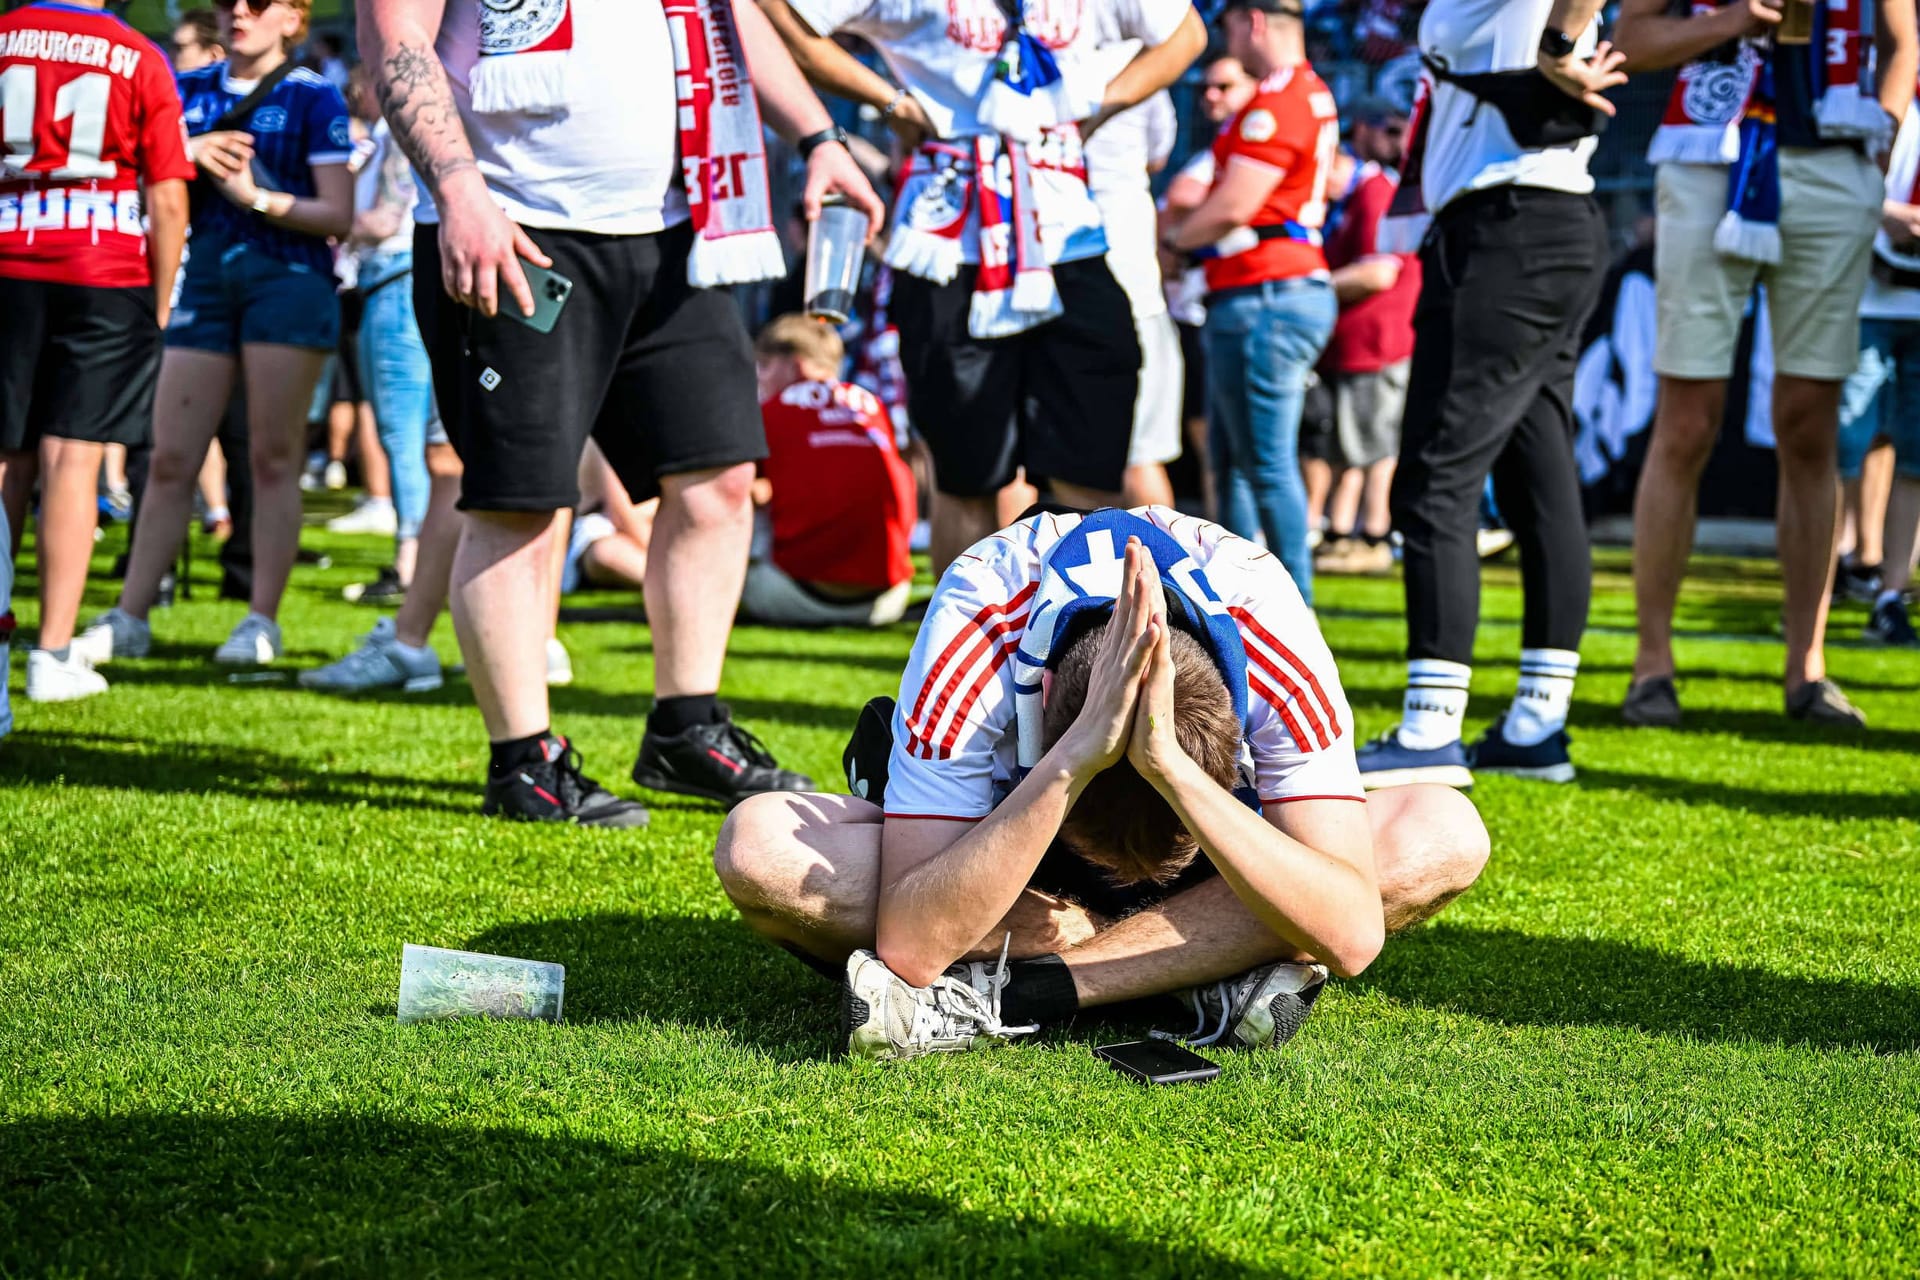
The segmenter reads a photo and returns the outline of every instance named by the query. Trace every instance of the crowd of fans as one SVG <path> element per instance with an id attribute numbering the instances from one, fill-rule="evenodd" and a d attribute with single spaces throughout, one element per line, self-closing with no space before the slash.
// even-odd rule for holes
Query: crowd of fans
<path id="1" fill-rule="evenodd" d="M 544 688 L 573 676 L 552 625 L 562 593 L 587 586 L 643 591 L 656 646 L 656 698 L 634 779 L 720 800 L 803 785 L 715 700 L 733 615 L 777 625 L 888 626 L 908 613 L 916 533 L 938 573 L 1040 496 L 1069 507 L 1189 508 L 1270 549 L 1311 605 L 1315 573 L 1406 573 L 1409 671 L 1403 721 L 1359 756 L 1368 781 L 1470 781 L 1474 768 L 1570 778 L 1564 730 L 1588 603 L 1590 554 L 1573 451 L 1573 365 L 1606 268 L 1607 240 L 1587 172 L 1592 130 L 1542 137 L 1472 75 L 1525 65 L 1579 2 L 1406 4 L 1228 0 L 1213 39 L 1188 0 L 1057 0 L 1027 4 L 1018 27 L 1063 68 L 1057 93 L 982 94 L 968 60 L 1002 49 L 1008 15 L 996 0 L 951 0 L 933 22 L 917 0 L 742 0 L 712 48 L 746 56 L 766 125 L 796 148 L 803 222 L 830 195 L 869 211 L 877 238 L 858 314 L 840 333 L 787 304 L 750 340 L 726 286 L 788 270 L 767 203 L 762 135 L 717 106 L 628 121 L 614 79 L 676 74 L 670 42 L 585 0 L 530 6 L 565 16 L 528 47 L 492 8 L 452 0 L 437 31 L 401 2 L 363 6 L 359 54 L 307 29 L 308 0 L 226 0 L 182 17 L 159 51 L 94 3 L 24 5 L 0 19 L 8 153 L 0 188 L 0 471 L 11 550 L 34 513 L 42 606 L 25 673 L 32 703 L 105 693 L 102 665 L 147 654 L 191 522 L 228 541 L 226 593 L 247 604 L 213 661 L 263 665 L 285 652 L 278 613 L 300 552 L 302 489 L 344 489 L 355 465 L 365 496 L 329 529 L 393 539 L 392 564 L 347 598 L 392 606 L 351 654 L 299 677 L 315 691 L 430 690 L 443 681 L 430 633 L 448 603 L 492 747 L 488 811 L 635 826 L 646 811 L 592 782 L 549 722 Z M 1663 0 L 1626 0 L 1617 23 L 1625 73 L 1685 64 L 1656 146 L 1659 407 L 1636 505 L 1634 563 L 1640 634 L 1627 722 L 1679 724 L 1671 625 L 1743 307 L 1758 282 L 1772 308 L 1788 715 L 1864 726 L 1823 665 L 1839 486 L 1892 451 L 1891 499 L 1856 516 L 1841 583 L 1871 599 L 1870 638 L 1915 644 L 1906 612 L 1920 512 L 1920 198 L 1912 7 L 1879 3 L 1877 97 L 1860 28 L 1827 32 L 1856 56 L 1851 98 L 1767 39 L 1779 12 L 1757 2 L 1675 16 Z M 1463 745 L 1485 527 L 1494 508 L 1517 542 L 1526 594 L 1518 697 L 1476 745 Z M 1390 61 L 1418 46 L 1437 58 L 1418 102 L 1360 95 L 1338 105 L 1309 51 Z M 132 521 L 118 603 L 81 629 L 78 616 L 100 511 Z M 724 202 L 693 210 L 673 176 L 699 147 L 726 145 L 749 174 Z M 1584 19 L 1570 27 L 1559 94 L 1578 108 L 1621 76 Z M 1211 143 L 1164 176 L 1181 130 L 1167 87 L 1193 67 Z M 1777 189 L 1727 197 L 1764 95 Z M 890 155 L 836 130 L 807 81 L 882 123 Z M 567 343 L 510 322 L 563 281 Z M 1698 119 L 1699 85 L 1739 82 L 1732 110 Z M 550 73 L 564 33 L 568 88 Z"/>

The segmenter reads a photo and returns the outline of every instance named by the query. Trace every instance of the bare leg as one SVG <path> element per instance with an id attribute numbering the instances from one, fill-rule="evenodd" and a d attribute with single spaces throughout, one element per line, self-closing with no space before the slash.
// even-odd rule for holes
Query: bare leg
<path id="1" fill-rule="evenodd" d="M 1157 463 L 1128 466 L 1123 481 L 1122 504 L 1128 507 L 1155 505 L 1173 507 L 1174 494 L 1165 466 Z"/>
<path id="2" fill-rule="evenodd" d="M 1847 484 L 1853 504 L 1851 513 L 1856 523 L 1855 535 L 1850 546 L 1857 565 L 1874 566 L 1883 562 L 1885 552 L 1883 535 L 1894 477 L 1894 451 L 1890 441 L 1883 439 L 1876 442 L 1864 456 L 1860 478 Z"/>
<path id="3" fill-rule="evenodd" d="M 438 616 L 447 601 L 449 576 L 460 539 L 462 517 L 457 508 L 462 468 L 449 445 L 434 445 L 427 448 L 427 463 L 431 478 L 430 504 L 422 525 L 413 576 L 406 597 L 395 619 L 396 636 L 401 642 L 416 648 L 426 646 Z"/>
<path id="4" fill-rule="evenodd" d="M 775 794 L 750 798 L 729 814 L 716 846 L 715 865 L 723 886 L 751 926 L 769 937 L 834 964 L 874 941 L 882 811 L 865 801 L 843 796 Z M 1003 932 L 1014 933 L 1010 954 L 1017 958 L 1061 952 L 1071 968 L 1083 1005 L 1110 1003 L 1222 978 L 1284 955 L 1287 947 L 1241 904 L 1224 881 L 1211 881 L 1109 927 L 1073 904 L 1029 891 L 981 944 L 975 957 L 997 954 Z M 1473 883 L 1488 857 L 1487 834 L 1470 802 L 1449 787 L 1423 786 L 1376 791 L 1367 802 L 1388 929 L 1401 930 L 1431 915 Z"/>
<path id="5" fill-rule="evenodd" d="M 208 513 L 226 509 L 228 505 L 227 480 L 227 470 L 224 454 L 216 438 L 210 443 L 205 460 L 202 465 L 197 480 L 199 494 Z"/>
<path id="6" fill-rule="evenodd" d="M 653 638 L 655 699 L 716 693 L 720 685 L 726 650 L 745 579 L 752 538 L 752 464 L 663 477 L 661 499 L 652 532 L 654 553 L 648 558 L 644 588 Z"/>
<path id="7" fill-rule="evenodd" d="M 1361 516 L 1361 506 L 1366 484 L 1366 473 L 1362 468 L 1348 467 L 1341 471 L 1328 501 L 1327 516 L 1329 534 L 1336 537 L 1349 535 L 1359 528 Z"/>
<path id="8" fill-rule="evenodd" d="M 252 533 L 254 556 L 250 609 L 269 618 L 275 618 L 297 555 L 301 514 L 299 483 L 304 449 L 304 415 L 325 360 L 324 352 L 278 344 L 248 344 L 241 353 L 247 391 L 249 461 L 254 487 Z"/>
<path id="9" fill-rule="evenodd" d="M 1920 540 L 1920 477 L 1901 474 L 1896 477 L 1888 505 L 1882 565 L 1882 590 L 1905 591 L 1912 583 L 1915 564 L 1916 542 Z"/>
<path id="10" fill-rule="evenodd" d="M 1637 488 L 1634 509 L 1633 573 L 1637 615 L 1638 645 L 1633 672 L 1634 681 L 1673 674 L 1672 628 L 1675 605 L 1694 540 L 1699 480 L 1711 452 L 1724 411 L 1725 385 L 1722 380 L 1688 380 L 1662 377 L 1649 451 Z"/>
<path id="11" fill-rule="evenodd" d="M 42 611 L 37 645 L 42 649 L 59 650 L 70 644 L 88 574 L 98 513 L 97 482 L 104 445 L 49 437 L 41 442 L 41 500 L 37 542 L 41 575 Z"/>
<path id="12" fill-rule="evenodd" d="M 354 442 L 359 458 L 367 497 L 392 499 L 390 462 L 380 441 L 375 414 L 371 404 L 363 401 L 357 406 Z"/>
<path id="13" fill-rule="evenodd" d="M 128 486 L 128 479 L 126 463 L 127 451 L 124 445 L 108 444 L 104 446 L 102 480 L 106 487 L 112 490 L 125 490 Z"/>
<path id="14" fill-rule="evenodd" d="M 643 591 L 649 559 L 647 548 L 624 534 L 615 533 L 591 544 L 582 554 L 580 565 L 582 576 L 596 586 Z"/>
<path id="15" fill-rule="evenodd" d="M 190 518 L 192 489 L 208 447 L 227 411 L 236 363 L 231 355 L 174 347 L 164 354 L 155 397 L 154 447 L 119 605 L 129 615 L 145 619 L 157 594 L 158 585 L 174 561 Z"/>
<path id="16" fill-rule="evenodd" d="M 1303 457 L 1300 464 L 1307 497 L 1307 514 L 1309 531 L 1318 528 L 1327 530 L 1337 537 L 1349 531 L 1350 525 L 1343 526 L 1331 521 L 1328 506 L 1334 487 L 1334 474 L 1332 466 L 1325 458 Z"/>
<path id="17" fill-rule="evenodd" d="M 9 535 L 6 556 L 17 561 L 27 515 L 37 481 L 39 466 L 38 454 L 28 451 L 9 451 L 0 454 L 0 510 L 6 519 Z"/>
<path id="18" fill-rule="evenodd" d="M 345 462 L 357 423 L 357 415 L 351 402 L 335 400 L 329 405 L 326 421 L 327 457 L 329 461 Z"/>
<path id="19" fill-rule="evenodd" d="M 1397 457 L 1391 455 L 1366 469 L 1362 500 L 1361 519 L 1364 532 L 1371 538 L 1386 538 L 1392 530 L 1390 499 L 1392 480 L 1397 464 Z"/>
<path id="20" fill-rule="evenodd" d="M 931 500 L 931 568 L 936 579 L 970 546 L 1002 527 L 997 523 L 995 499 L 991 497 L 956 497 L 935 490 Z"/>
<path id="21" fill-rule="evenodd" d="M 1837 514 L 1836 446 L 1840 382 L 1808 380 L 1781 374 L 1775 378 L 1773 405 L 1779 478 L 1777 540 L 1784 584 L 1787 653 L 1785 683 L 1788 693 L 1825 675 L 1823 638 L 1830 602 Z"/>
<path id="22" fill-rule="evenodd" d="M 490 741 L 497 743 L 531 736 L 550 728 L 545 649 L 549 626 L 528 626 L 529 619 L 552 618 L 554 560 L 552 550 L 556 512 L 466 512 L 451 574 L 452 615 L 468 674 Z"/>

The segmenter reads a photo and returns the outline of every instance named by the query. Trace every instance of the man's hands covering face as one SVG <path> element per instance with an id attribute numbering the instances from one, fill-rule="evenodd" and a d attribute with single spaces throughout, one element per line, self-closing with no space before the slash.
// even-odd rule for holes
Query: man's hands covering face
<path id="1" fill-rule="evenodd" d="M 1138 539 L 1130 538 L 1126 546 L 1121 589 L 1091 670 L 1085 703 L 1068 736 L 1070 765 L 1090 775 L 1105 770 L 1133 752 L 1129 744 L 1144 733 L 1151 740 L 1172 743 L 1172 667 L 1167 655 L 1166 601 L 1156 568 Z M 1159 750 L 1141 748 L 1147 760 L 1165 759 Z M 1154 728 L 1147 728 L 1148 713 L 1141 710 L 1150 702 Z M 1164 673 L 1153 666 L 1155 652 L 1160 653 Z M 1162 676 L 1150 691 L 1146 682 Z"/>

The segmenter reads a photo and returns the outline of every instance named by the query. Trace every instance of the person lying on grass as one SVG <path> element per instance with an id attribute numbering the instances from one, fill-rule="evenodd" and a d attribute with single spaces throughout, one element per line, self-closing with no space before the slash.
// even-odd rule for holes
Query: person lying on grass
<path id="1" fill-rule="evenodd" d="M 773 794 L 751 797 L 730 813 L 714 853 L 720 881 L 753 929 L 843 981 L 849 1053 L 883 1060 L 962 1050 L 1033 1032 L 1086 1008 L 1167 993 L 1197 1017 L 1194 1042 L 1278 1048 L 1295 1032 L 1330 974 L 1351 978 L 1372 962 L 1387 934 L 1426 918 L 1473 883 L 1488 856 L 1488 837 L 1471 802 L 1447 786 L 1411 786 L 1364 793 L 1355 763 L 1351 715 L 1315 620 L 1278 559 L 1211 523 L 1157 507 L 1031 516 L 973 546 L 938 583 L 895 700 L 877 698 L 865 708 L 845 756 L 852 795 Z"/>

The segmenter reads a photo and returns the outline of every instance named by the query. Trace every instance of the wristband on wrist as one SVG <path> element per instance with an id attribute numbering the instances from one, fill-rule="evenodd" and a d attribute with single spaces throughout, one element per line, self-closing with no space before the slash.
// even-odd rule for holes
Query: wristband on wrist
<path id="1" fill-rule="evenodd" d="M 794 146 L 802 161 L 808 161 L 815 150 L 828 143 L 837 143 L 846 148 L 849 138 L 845 131 L 835 125 L 799 139 Z"/>
<path id="2" fill-rule="evenodd" d="M 1552 27 L 1548 27 L 1543 30 L 1539 43 L 1539 51 L 1550 58 L 1557 60 L 1564 59 L 1573 53 L 1577 43 L 1575 38 L 1562 31 Z"/>
<path id="3" fill-rule="evenodd" d="M 879 110 L 880 119 L 884 122 L 891 121 L 907 97 L 907 91 L 903 86 L 896 89 L 889 101 Z"/>

